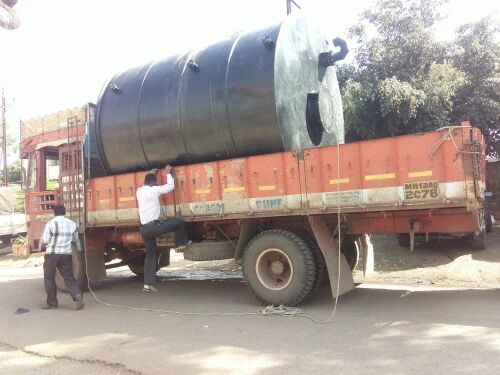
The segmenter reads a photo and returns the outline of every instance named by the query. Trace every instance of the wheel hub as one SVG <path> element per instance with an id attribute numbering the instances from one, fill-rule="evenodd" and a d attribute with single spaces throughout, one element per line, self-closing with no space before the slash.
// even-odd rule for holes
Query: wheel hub
<path id="1" fill-rule="evenodd" d="M 274 274 L 279 275 L 283 273 L 285 269 L 285 265 L 280 261 L 273 261 L 271 265 L 271 270 Z"/>
<path id="2" fill-rule="evenodd" d="M 294 275 L 293 265 L 289 257 L 283 250 L 275 248 L 270 248 L 261 252 L 257 259 L 255 267 L 257 277 L 262 285 L 266 288 L 272 290 L 281 290 L 287 287 L 290 283 Z"/>

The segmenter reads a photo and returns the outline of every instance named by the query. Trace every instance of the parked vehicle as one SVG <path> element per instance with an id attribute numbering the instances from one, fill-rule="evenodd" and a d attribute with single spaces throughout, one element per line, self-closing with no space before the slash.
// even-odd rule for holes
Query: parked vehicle
<path id="1" fill-rule="evenodd" d="M 15 208 L 16 204 L 16 190 L 12 187 L 0 187 L 0 240 L 3 246 L 8 246 L 13 238 L 18 235 L 25 234 L 26 232 L 26 218 L 24 212 L 16 212 Z"/>
<path id="2" fill-rule="evenodd" d="M 28 159 L 27 202 L 29 244 L 36 250 L 45 221 L 51 219 L 51 208 L 58 203 L 64 204 L 69 215 L 78 223 L 85 246 L 85 259 L 79 254 L 74 255 L 74 271 L 81 285 L 105 279 L 107 269 L 126 265 L 136 274 L 143 274 L 143 248 L 135 194 L 149 168 L 161 167 L 168 161 L 174 165 L 176 189 L 162 198 L 162 218 L 181 217 L 186 221 L 192 245 L 183 255 L 189 260 L 242 259 L 244 277 L 255 295 L 266 304 L 298 305 L 320 284 L 327 268 L 333 289 L 340 276 L 340 294 L 354 287 L 351 269 L 367 246 L 365 233 L 407 233 L 412 244 L 415 234 L 468 232 L 480 243 L 484 240 L 484 140 L 479 130 L 467 125 L 447 127 L 433 132 L 336 145 L 343 142 L 342 109 L 333 64 L 347 48 L 337 39 L 341 52 L 333 53 L 324 39 L 316 40 L 308 24 L 292 19 L 283 24 L 216 44 L 201 51 L 166 59 L 118 74 L 107 83 L 96 106 L 92 105 L 24 122 L 21 148 L 23 157 Z M 173 235 L 158 238 L 158 269 L 169 265 Z M 59 187 L 47 191 L 47 165 L 59 164 Z M 27 129 L 43 129 L 30 135 L 26 136 Z M 306 32 L 311 38 L 296 38 Z M 339 243 L 343 254 L 337 257 Z M 226 53 L 229 60 L 218 58 Z"/>

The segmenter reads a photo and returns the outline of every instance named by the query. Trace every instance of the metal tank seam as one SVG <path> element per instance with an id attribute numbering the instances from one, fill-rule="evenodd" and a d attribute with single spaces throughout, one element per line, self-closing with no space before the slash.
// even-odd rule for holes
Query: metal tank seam
<path id="1" fill-rule="evenodd" d="M 100 122 L 101 102 L 110 84 L 114 78 L 118 76 L 121 72 L 110 77 L 105 83 L 102 88 L 99 97 L 98 95 L 95 117 L 95 124 L 96 141 L 97 147 L 101 161 L 107 174 L 111 174 L 111 169 L 102 145 L 100 127 Z"/>
<path id="2" fill-rule="evenodd" d="M 281 134 L 281 138 L 283 146 L 284 149 L 285 147 L 284 131 L 281 124 L 280 117 L 278 111 L 278 101 L 276 87 L 276 67 L 277 61 L 276 57 L 278 49 L 278 45 L 282 29 L 283 26 L 286 21 L 286 20 L 282 22 L 281 22 L 279 26 L 279 30 L 277 38 L 276 37 L 275 48 L 273 66 L 273 86 L 275 106 L 276 121 L 277 125 L 280 130 Z M 292 16 L 288 16 L 286 17 L 290 17 Z"/>
<path id="3" fill-rule="evenodd" d="M 229 116 L 229 112 L 228 89 L 228 84 L 229 66 L 236 46 L 244 34 L 240 34 L 236 39 L 233 44 L 233 45 L 229 54 L 226 66 L 225 83 L 224 91 L 225 93 L 225 105 L 227 122 L 229 126 L 229 132 L 233 146 L 233 148 L 238 154 L 238 149 L 236 146 L 232 130 L 232 124 Z"/>
<path id="4" fill-rule="evenodd" d="M 142 80 L 138 96 L 137 103 L 137 111 L 136 126 L 138 131 L 140 147 L 145 159 L 146 163 L 150 166 L 151 166 L 151 164 L 145 152 L 140 124 L 140 116 L 141 112 L 140 107 L 141 100 L 144 84 L 149 72 L 157 61 L 152 61 L 146 72 L 145 72 L 143 80 Z"/>
<path id="5" fill-rule="evenodd" d="M 195 54 L 194 52 L 188 52 L 187 55 L 180 77 L 179 82 L 177 106 L 177 117 L 179 125 L 179 129 L 181 130 L 184 149 L 189 160 L 191 160 L 191 156 L 188 151 L 185 138 L 185 134 L 182 117 L 180 112 L 181 110 L 181 93 L 183 86 L 183 79 L 188 63 Z"/>

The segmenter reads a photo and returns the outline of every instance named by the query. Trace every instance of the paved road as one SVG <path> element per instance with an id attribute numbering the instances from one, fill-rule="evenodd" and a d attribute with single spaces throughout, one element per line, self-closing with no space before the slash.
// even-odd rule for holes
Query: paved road
<path id="1" fill-rule="evenodd" d="M 470 373 L 500 374 L 500 290 L 453 290 L 394 288 L 380 286 L 360 287 L 340 299 L 335 321 L 327 325 L 319 325 L 301 318 L 244 316 L 236 317 L 190 316 L 119 309 L 99 304 L 86 294 L 86 309 L 77 312 L 67 295 L 60 296 L 60 309 L 53 311 L 42 311 L 43 291 L 40 267 L 23 268 L 20 273 L 10 267 L 0 267 L 0 373 L 20 374 L 36 372 L 40 374 L 74 373 L 141 374 L 340 374 Z M 102 285 L 95 293 L 104 301 L 143 308 L 208 313 L 241 313 L 257 311 L 259 306 L 236 274 L 201 272 L 201 277 L 211 280 L 185 280 L 176 273 L 174 278 L 166 268 L 159 284 L 160 293 L 154 295 L 141 293 L 141 281 L 125 271 L 118 272 L 113 280 Z M 320 319 L 328 317 L 333 307 L 329 289 L 323 288 L 303 306 L 305 312 Z M 18 307 L 30 309 L 26 314 L 13 314 Z"/>

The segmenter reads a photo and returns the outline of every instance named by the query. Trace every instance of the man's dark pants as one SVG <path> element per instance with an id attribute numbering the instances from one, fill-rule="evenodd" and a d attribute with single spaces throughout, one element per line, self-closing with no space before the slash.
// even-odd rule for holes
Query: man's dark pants
<path id="1" fill-rule="evenodd" d="M 47 295 L 47 304 L 53 306 L 58 306 L 57 293 L 57 287 L 55 281 L 56 268 L 58 269 L 65 282 L 67 288 L 74 301 L 77 295 L 82 295 L 82 293 L 73 274 L 72 267 L 72 255 L 62 254 L 45 254 L 43 269 L 44 267 L 44 282 Z"/>
<path id="2" fill-rule="evenodd" d="M 144 241 L 146 250 L 146 256 L 144 266 L 144 284 L 149 285 L 153 285 L 156 280 L 156 254 L 157 250 L 156 243 L 156 237 L 171 232 L 175 232 L 175 238 L 176 246 L 187 245 L 187 235 L 184 221 L 180 219 L 171 219 L 162 222 L 158 220 L 142 225 L 140 231 Z"/>

